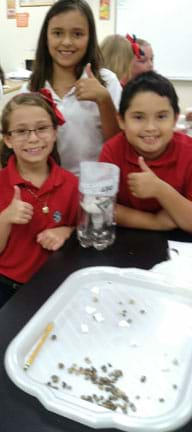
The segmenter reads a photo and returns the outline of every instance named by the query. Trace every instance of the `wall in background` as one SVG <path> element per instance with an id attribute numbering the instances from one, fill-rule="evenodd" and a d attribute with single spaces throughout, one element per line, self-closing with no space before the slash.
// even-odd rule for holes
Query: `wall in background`
<path id="1" fill-rule="evenodd" d="M 48 9 L 48 7 L 19 7 L 19 0 L 17 0 L 17 12 L 25 12 L 29 13 L 29 26 L 25 28 L 25 27 L 22 28 L 16 27 L 16 19 L 7 19 L 6 0 L 0 0 L 0 35 L 1 45 L 0 62 L 6 73 L 7 72 L 26 66 L 24 60 L 28 58 L 31 59 L 34 57 L 35 49 L 41 24 Z M 5 41 L 3 45 L 2 41 Z"/>
<path id="2" fill-rule="evenodd" d="M 36 46 L 41 26 L 49 7 L 45 6 L 39 7 L 19 7 L 19 0 L 16 0 L 17 8 L 17 13 L 25 12 L 29 13 L 29 27 L 16 27 L 16 19 L 7 19 L 6 0 L 0 0 L 0 37 L 1 45 L 0 62 L 6 72 L 15 70 L 16 68 L 25 67 L 25 59 L 32 59 L 34 58 Z M 88 2 L 92 9 L 93 10 L 96 22 L 98 36 L 99 42 L 107 35 L 114 32 L 115 2 L 112 1 L 111 12 L 111 16 L 110 20 L 99 20 L 99 0 L 89 0 Z M 2 41 L 7 41 L 3 45 Z"/>
<path id="3" fill-rule="evenodd" d="M 0 61 L 6 73 L 25 66 L 25 59 L 34 59 L 35 49 L 42 22 L 46 13 L 47 13 L 48 7 L 19 7 L 19 0 L 17 0 L 17 12 L 29 12 L 29 27 L 25 28 L 20 28 L 16 27 L 15 19 L 7 19 L 6 0 L 0 0 L 0 38 L 1 44 Z M 99 42 L 101 42 L 104 37 L 115 32 L 116 22 L 116 3 L 120 0 L 111 0 L 111 11 L 110 20 L 99 20 L 99 0 L 88 0 L 94 14 L 96 23 Z M 182 111 L 188 106 L 192 106 L 192 81 L 173 81 L 180 100 L 180 104 Z M 172 4 L 174 9 L 174 0 L 169 0 Z M 186 44 L 190 44 L 192 42 L 187 39 Z M 181 47 L 178 50 L 178 57 L 180 54 Z M 171 30 L 171 22 L 170 24 L 170 32 Z M 140 38 L 144 35 L 140 34 Z M 153 41 L 151 41 L 151 42 L 153 46 Z"/>
<path id="4" fill-rule="evenodd" d="M 155 55 L 155 66 L 157 70 L 161 70 L 162 74 L 174 80 L 192 80 L 192 57 L 190 54 L 190 47 L 192 39 L 191 12 L 191 0 L 162 0 L 158 2 L 153 0 L 121 0 L 116 2 L 117 6 L 117 13 L 116 32 L 123 35 L 127 33 L 134 34 L 152 43 Z"/>

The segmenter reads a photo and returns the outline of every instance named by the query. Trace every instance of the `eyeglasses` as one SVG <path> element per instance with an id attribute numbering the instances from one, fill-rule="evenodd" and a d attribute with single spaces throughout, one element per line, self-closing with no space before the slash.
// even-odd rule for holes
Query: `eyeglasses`
<path id="1" fill-rule="evenodd" d="M 50 131 L 54 129 L 54 126 L 52 125 L 44 125 L 46 126 L 41 126 L 37 128 L 32 129 L 28 129 L 22 128 L 8 131 L 8 135 L 12 137 L 16 142 L 22 142 L 29 139 L 30 134 L 31 132 L 35 132 L 36 136 L 40 139 L 43 139 L 49 137 L 50 133 Z"/>

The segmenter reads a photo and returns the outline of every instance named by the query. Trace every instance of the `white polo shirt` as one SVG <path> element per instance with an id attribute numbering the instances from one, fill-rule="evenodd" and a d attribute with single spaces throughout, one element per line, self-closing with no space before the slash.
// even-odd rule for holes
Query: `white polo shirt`
<path id="1" fill-rule="evenodd" d="M 61 161 L 61 166 L 79 176 L 79 165 L 81 161 L 88 160 L 94 161 L 97 160 L 104 140 L 102 132 L 100 113 L 97 104 L 91 101 L 79 101 L 75 95 L 75 86 L 61 99 L 55 92 L 47 80 L 44 86 L 51 91 L 53 99 L 56 103 L 58 108 L 64 116 L 65 120 L 65 124 L 58 127 L 57 140 L 57 146 Z M 117 110 L 118 110 L 122 89 L 118 79 L 112 71 L 102 68 L 100 72 Z M 81 78 L 86 78 L 87 76 L 86 72 L 84 71 Z M 27 91 L 27 86 L 23 85 L 22 91 Z"/>
<path id="2" fill-rule="evenodd" d="M 58 127 L 57 142 L 57 146 L 61 161 L 63 167 L 77 175 L 79 174 L 79 163 L 85 160 L 89 160 L 93 161 L 97 160 L 104 140 L 102 132 L 100 114 L 97 104 L 91 101 L 79 101 L 75 95 L 75 87 L 70 90 L 63 98 L 59 97 L 50 86 L 49 82 L 46 82 L 45 87 L 51 91 L 54 100 L 57 104 L 58 109 L 63 113 L 65 120 L 65 124 Z M 101 75 L 105 82 L 114 104 L 118 111 L 122 88 L 115 74 L 107 69 L 101 69 Z M 87 77 L 85 71 L 81 77 Z"/>

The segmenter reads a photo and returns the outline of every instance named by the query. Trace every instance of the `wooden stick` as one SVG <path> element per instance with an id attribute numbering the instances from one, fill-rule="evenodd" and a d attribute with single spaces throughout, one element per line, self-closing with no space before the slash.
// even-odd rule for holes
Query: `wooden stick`
<path id="1" fill-rule="evenodd" d="M 40 350 L 46 340 L 53 328 L 53 323 L 49 323 L 46 327 L 43 333 L 36 346 L 27 360 L 24 366 L 24 370 L 26 370 L 31 366 Z"/>

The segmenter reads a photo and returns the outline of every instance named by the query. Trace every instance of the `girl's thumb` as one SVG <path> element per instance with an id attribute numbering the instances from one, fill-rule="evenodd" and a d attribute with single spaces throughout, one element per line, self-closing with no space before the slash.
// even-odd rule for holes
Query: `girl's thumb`
<path id="1" fill-rule="evenodd" d="M 16 184 L 14 187 L 14 197 L 12 198 L 19 200 L 21 200 L 21 193 L 20 189 Z"/>
<path id="2" fill-rule="evenodd" d="M 85 66 L 85 70 L 87 74 L 88 78 L 93 78 L 94 76 L 94 75 L 91 68 L 91 63 L 87 63 L 86 68 Z"/>

